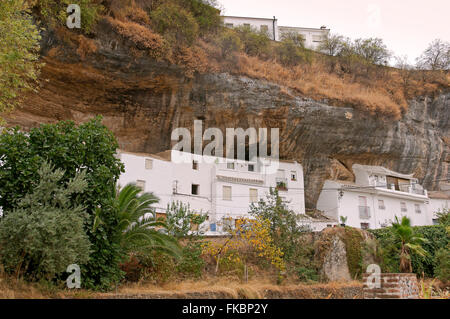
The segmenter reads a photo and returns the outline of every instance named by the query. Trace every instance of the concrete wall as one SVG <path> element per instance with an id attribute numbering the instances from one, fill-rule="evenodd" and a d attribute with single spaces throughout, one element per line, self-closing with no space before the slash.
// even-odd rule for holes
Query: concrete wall
<path id="1" fill-rule="evenodd" d="M 284 33 L 294 32 L 300 34 L 304 37 L 305 41 L 305 47 L 310 49 L 317 50 L 320 44 L 330 31 L 331 30 L 325 29 L 304 28 L 298 27 L 291 27 L 279 26 L 278 29 L 279 37 L 281 40 Z"/>
<path id="2" fill-rule="evenodd" d="M 443 212 L 444 209 L 450 209 L 450 200 L 448 199 L 436 199 L 430 198 L 429 203 L 427 206 L 428 212 L 428 213 L 434 221 L 432 222 L 434 223 L 436 222 L 437 216 L 436 212 Z"/>
<path id="3" fill-rule="evenodd" d="M 267 26 L 268 30 L 268 37 L 273 40 L 277 41 L 279 40 L 278 27 L 278 23 L 275 18 L 275 34 L 274 32 L 274 19 L 257 18 L 243 17 L 238 17 L 224 16 L 223 19 L 225 26 L 232 24 L 232 27 L 236 27 L 246 25 L 244 24 L 249 24 L 252 28 L 256 28 L 259 32 L 263 26 Z M 276 36 L 274 40 L 274 35 Z"/>

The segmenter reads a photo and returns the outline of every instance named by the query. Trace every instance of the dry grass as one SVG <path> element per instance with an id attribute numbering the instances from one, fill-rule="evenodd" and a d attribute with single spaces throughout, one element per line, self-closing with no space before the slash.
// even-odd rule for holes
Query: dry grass
<path id="1" fill-rule="evenodd" d="M 342 296 L 341 290 L 346 288 L 359 290 L 363 285 L 359 282 L 352 282 L 340 283 L 336 282 L 330 283 L 309 285 L 303 284 L 291 285 L 293 284 L 276 285 L 266 280 L 253 280 L 244 284 L 231 278 L 222 277 L 224 278 L 212 278 L 208 280 L 196 281 L 186 281 L 174 283 L 174 282 L 159 286 L 144 283 L 130 284 L 120 288 L 117 292 L 106 294 L 101 294 L 98 296 L 107 297 L 117 294 L 123 296 L 136 296 L 143 295 L 158 296 L 162 297 L 167 296 L 188 297 L 197 294 L 205 296 L 211 295 L 220 296 L 227 296 L 227 298 L 246 299 L 261 299 L 270 296 L 286 297 L 325 298 L 330 298 Z M 325 294 L 320 295 L 319 291 L 323 291 Z"/>
<path id="2" fill-rule="evenodd" d="M 158 34 L 154 32 L 149 28 L 141 25 L 137 23 L 130 21 L 122 21 L 108 17 L 107 20 L 118 34 L 129 40 L 135 44 L 138 49 L 147 51 L 151 57 L 158 60 L 163 59 L 169 59 L 169 52 L 166 41 Z"/>

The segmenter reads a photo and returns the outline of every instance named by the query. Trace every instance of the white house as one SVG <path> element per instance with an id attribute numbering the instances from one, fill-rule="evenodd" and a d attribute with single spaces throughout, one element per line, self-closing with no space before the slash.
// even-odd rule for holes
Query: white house
<path id="1" fill-rule="evenodd" d="M 142 154 L 119 151 L 118 155 L 125 166 L 125 172 L 120 176 L 119 183 L 122 187 L 129 183 L 135 183 L 147 192 L 152 192 L 160 198 L 160 202 L 155 206 L 158 213 L 164 213 L 168 204 L 174 201 L 180 201 L 189 205 L 194 210 L 208 213 L 209 234 L 214 234 L 221 231 L 224 223 L 232 224 L 239 218 L 248 217 L 248 210 L 251 203 L 263 198 L 268 194 L 271 187 L 279 189 L 279 194 L 292 210 L 298 214 L 305 214 L 303 166 L 295 161 L 277 161 L 278 169 L 272 173 L 268 173 L 268 168 L 273 162 L 260 159 L 254 162 L 243 161 L 184 153 L 177 151 L 168 151 L 154 155 L 150 154 Z M 183 161 L 178 161 L 183 156 Z"/>
<path id="2" fill-rule="evenodd" d="M 431 214 L 433 222 L 433 224 L 437 224 L 437 220 L 438 218 L 437 213 L 439 212 L 443 212 L 450 209 L 450 190 L 445 190 L 447 191 L 432 191 L 428 193 L 430 200 L 429 199 L 428 210 L 429 214 Z"/>
<path id="3" fill-rule="evenodd" d="M 340 220 L 341 216 L 347 217 L 346 225 L 364 229 L 375 229 L 389 226 L 395 220 L 395 216 L 401 217 L 406 216 L 410 218 L 413 226 L 432 225 L 432 218 L 428 206 L 429 199 L 427 193 L 412 175 L 398 173 L 379 166 L 369 166 L 356 164 L 352 167 L 356 182 L 326 180 L 317 203 L 317 209 L 323 211 L 326 216 Z"/>
<path id="4" fill-rule="evenodd" d="M 278 20 L 274 17 L 273 19 L 263 18 L 242 17 L 230 16 L 223 16 L 223 22 L 225 26 L 231 28 L 241 26 L 248 26 L 260 31 L 267 33 L 269 38 L 275 41 L 279 41 L 283 39 L 283 34 L 290 33 L 294 33 L 301 34 L 305 40 L 305 47 L 316 50 L 325 37 L 329 34 L 330 30 L 323 26 L 319 28 L 290 27 L 286 26 L 278 26 Z"/>

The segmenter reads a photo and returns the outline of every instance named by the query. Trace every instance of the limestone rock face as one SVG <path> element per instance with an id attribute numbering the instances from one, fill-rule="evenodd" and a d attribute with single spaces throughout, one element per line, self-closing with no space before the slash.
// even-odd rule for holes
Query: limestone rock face
<path id="1" fill-rule="evenodd" d="M 332 242 L 331 247 L 330 246 L 327 254 L 326 254 L 322 268 L 322 275 L 329 281 L 349 281 L 352 279 L 348 269 L 347 260 L 346 248 L 344 243 L 339 237 L 335 237 Z"/>
<path id="2" fill-rule="evenodd" d="M 280 128 L 280 154 L 283 159 L 292 159 L 302 163 L 305 175 L 306 205 L 310 208 L 314 208 L 324 181 L 329 178 L 352 179 L 351 167 L 353 163 L 380 165 L 402 173 L 414 173 L 429 190 L 436 188 L 440 179 L 448 178 L 450 128 L 450 96 L 448 92 L 435 97 L 419 98 L 410 102 L 408 111 L 397 121 L 350 107 L 334 106 L 326 101 L 315 101 L 272 83 L 229 74 L 209 74 L 197 75 L 192 79 L 186 78 L 180 68 L 163 63 L 158 63 L 146 56 L 136 57 L 130 54 L 130 44 L 113 33 L 105 22 L 100 22 L 95 40 L 97 51 L 82 59 L 74 50 L 70 50 L 50 33 L 44 36 L 43 60 L 46 64 L 42 73 L 42 87 L 39 93 L 29 96 L 22 108 L 7 118 L 9 125 L 20 125 L 26 129 L 40 124 L 66 119 L 82 122 L 96 115 L 102 115 L 105 123 L 116 135 L 121 148 L 128 151 L 141 152 L 160 152 L 171 148 L 171 130 L 180 127 L 192 129 L 194 120 L 201 119 L 205 128 L 216 127 L 225 132 L 226 127 L 239 128 Z"/>

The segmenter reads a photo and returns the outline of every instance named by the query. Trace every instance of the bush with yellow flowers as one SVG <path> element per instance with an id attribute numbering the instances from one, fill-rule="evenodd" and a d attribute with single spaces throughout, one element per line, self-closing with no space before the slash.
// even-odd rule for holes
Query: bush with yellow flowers
<path id="1" fill-rule="evenodd" d="M 259 258 L 262 258 L 270 262 L 280 273 L 285 271 L 286 267 L 283 257 L 283 251 L 273 243 L 273 239 L 270 235 L 270 221 L 258 217 L 255 219 L 242 219 L 236 220 L 235 228 L 229 228 L 229 238 L 223 243 L 214 242 L 210 241 L 203 244 L 203 254 L 207 256 L 212 256 L 216 263 L 216 274 L 218 273 L 220 264 L 225 262 L 226 263 L 242 264 L 246 265 L 249 257 L 255 255 Z"/>

